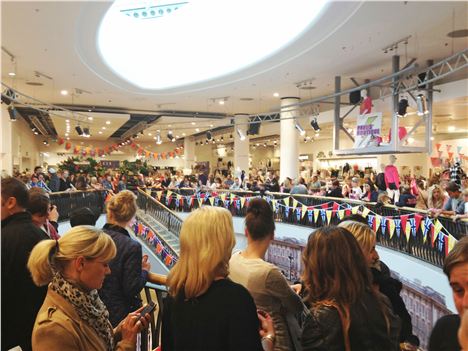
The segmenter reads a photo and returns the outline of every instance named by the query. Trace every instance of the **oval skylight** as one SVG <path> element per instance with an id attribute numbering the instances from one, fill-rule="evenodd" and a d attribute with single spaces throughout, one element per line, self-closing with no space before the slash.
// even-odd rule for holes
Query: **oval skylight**
<path id="1" fill-rule="evenodd" d="M 198 0 L 174 2 L 157 0 L 149 1 L 116 0 L 104 16 L 98 32 L 98 47 L 103 60 L 117 75 L 140 88 L 158 90 L 173 88 L 197 83 L 216 78 L 241 70 L 267 58 L 293 41 L 316 19 L 327 0 L 294 0 L 286 1 L 274 0 Z"/>

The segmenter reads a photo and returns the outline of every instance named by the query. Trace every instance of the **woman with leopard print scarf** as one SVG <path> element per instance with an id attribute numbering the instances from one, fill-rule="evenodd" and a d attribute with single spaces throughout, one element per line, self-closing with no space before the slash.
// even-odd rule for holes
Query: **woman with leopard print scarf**
<path id="1" fill-rule="evenodd" d="M 148 326 L 149 314 L 140 319 L 139 310 L 131 313 L 114 329 L 108 319 L 109 314 L 105 306 L 99 297 L 97 290 L 102 286 L 105 276 L 110 273 L 108 263 L 116 255 L 116 249 L 113 240 L 105 233 L 91 226 L 79 226 L 73 228 L 57 241 L 51 240 L 45 240 L 36 245 L 32 251 L 28 262 L 28 266 L 35 284 L 39 286 L 49 284 L 48 291 L 44 302 L 36 318 L 32 338 L 32 345 L 33 351 L 76 350 L 99 351 L 126 351 L 135 350 L 137 335 L 140 331 Z"/>

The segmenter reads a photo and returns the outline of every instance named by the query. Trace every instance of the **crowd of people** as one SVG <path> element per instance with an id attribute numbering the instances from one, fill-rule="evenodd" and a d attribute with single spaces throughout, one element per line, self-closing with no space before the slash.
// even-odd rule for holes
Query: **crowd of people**
<path id="1" fill-rule="evenodd" d="M 229 211 L 220 207 L 205 206 L 191 213 L 182 226 L 180 234 L 180 256 L 167 277 L 154 274 L 139 242 L 132 239 L 126 228 L 136 213 L 135 195 L 126 189 L 113 196 L 107 205 L 107 222 L 102 229 L 95 228 L 96 218 L 85 209 L 79 209 L 72 214 L 74 227 L 62 236 L 50 232 L 58 223 L 43 219 L 56 211 L 44 189 L 27 189 L 25 184 L 13 178 L 6 178 L 1 183 L 2 253 L 2 348 L 6 350 L 19 345 L 25 350 L 136 350 L 138 334 L 148 327 L 150 315 L 141 315 L 142 304 L 139 293 L 147 281 L 167 285 L 169 294 L 163 309 L 161 345 L 163 351 L 180 350 L 384 350 L 415 349 L 420 341 L 412 332 L 411 319 L 399 294 L 402 284 L 390 276 L 388 266 L 381 261 L 375 247 L 376 235 L 361 217 L 355 215 L 344 219 L 339 225 L 319 228 L 310 235 L 302 257 L 304 270 L 300 281 L 291 285 L 275 266 L 264 261 L 265 253 L 274 237 L 275 227 L 273 212 L 265 200 L 258 198 L 249 202 L 245 224 L 247 247 L 233 254 L 235 239 L 232 217 Z M 466 349 L 468 329 L 468 237 L 463 237 L 446 258 L 444 269 L 453 290 L 453 297 L 458 314 L 444 317 L 435 325 L 429 343 L 429 351 Z"/>
<path id="2" fill-rule="evenodd" d="M 227 171 L 216 171 L 212 175 L 201 172 L 185 176 L 181 170 L 165 171 L 153 171 L 135 174 L 131 173 L 123 174 L 117 171 L 110 171 L 99 177 L 83 173 L 75 174 L 50 167 L 45 171 L 40 167 L 36 167 L 32 175 L 26 173 L 16 174 L 16 178 L 20 179 L 30 188 L 41 188 L 48 192 L 83 190 L 106 190 L 114 194 L 126 190 L 137 192 L 138 188 L 156 190 L 190 188 L 202 191 L 230 190 L 296 194 L 343 198 L 414 208 L 426 211 L 432 216 L 449 216 L 456 220 L 468 217 L 468 177 L 463 173 L 457 182 L 451 181 L 447 174 L 435 174 L 429 179 L 422 177 L 404 177 L 397 192 L 388 189 L 383 173 L 370 172 L 366 174 L 359 171 L 350 170 L 340 179 L 331 176 L 325 171 L 319 171 L 308 179 L 301 178 L 295 179 L 285 178 L 281 183 L 275 171 L 253 171 L 248 174 L 243 171 L 236 176 Z"/>

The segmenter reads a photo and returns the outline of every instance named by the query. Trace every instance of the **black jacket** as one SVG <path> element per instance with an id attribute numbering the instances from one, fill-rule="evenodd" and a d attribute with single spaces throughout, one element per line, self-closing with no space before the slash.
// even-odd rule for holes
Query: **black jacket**
<path id="1" fill-rule="evenodd" d="M 350 307 L 351 322 L 349 330 L 349 338 L 351 351 L 395 351 L 399 350 L 398 336 L 399 330 L 399 320 L 387 309 L 387 315 L 390 322 L 390 334 L 387 333 L 387 326 L 379 304 L 376 298 L 370 293 L 365 293 L 362 300 Z M 301 342 L 304 351 L 340 351 L 345 350 L 344 338 L 340 316 L 336 308 L 321 305 L 320 307 L 313 307 L 310 314 L 306 319 L 303 326 L 303 332 Z"/>
<path id="2" fill-rule="evenodd" d="M 7 350 L 19 344 L 24 351 L 31 350 L 31 335 L 36 316 L 44 300 L 47 290 L 47 286 L 37 287 L 33 282 L 27 266 L 27 261 L 31 251 L 38 242 L 49 238 L 44 232 L 32 223 L 31 215 L 27 212 L 21 212 L 2 220 L 1 225 L 1 312 L 1 337 L 2 341 L 1 350 Z"/>
<path id="3" fill-rule="evenodd" d="M 119 226 L 109 224 L 105 224 L 103 230 L 113 238 L 117 248 L 117 252 L 116 256 L 110 263 L 111 274 L 105 277 L 103 286 L 99 291 L 99 295 L 109 311 L 109 319 L 114 327 L 131 312 L 142 306 L 139 294 L 146 284 L 148 273 L 142 269 L 142 247 L 137 241 L 133 240 L 125 229 Z"/>
<path id="4" fill-rule="evenodd" d="M 60 189 L 60 180 L 56 174 L 52 174 L 50 178 L 49 185 L 48 185 L 50 190 L 53 192 L 58 192 Z"/>
<path id="5" fill-rule="evenodd" d="M 461 350 L 461 346 L 459 344 L 457 334 L 460 324 L 460 319 L 459 315 L 447 315 L 440 318 L 436 323 L 431 333 L 429 342 L 428 351 L 457 351 Z"/>
<path id="6" fill-rule="evenodd" d="M 328 197 L 343 198 L 342 192 L 342 188 L 341 187 L 337 187 L 337 188 L 331 190 L 327 192 L 326 196 Z"/>

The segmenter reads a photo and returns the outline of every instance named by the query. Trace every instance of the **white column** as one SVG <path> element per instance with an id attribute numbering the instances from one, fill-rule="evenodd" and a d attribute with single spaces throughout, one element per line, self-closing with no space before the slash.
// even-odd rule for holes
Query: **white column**
<path id="1" fill-rule="evenodd" d="M 2 103 L 1 106 L 1 126 L 0 159 L 1 165 L 0 171 L 2 175 L 5 171 L 8 175 L 12 175 L 13 160 L 12 149 L 12 123 L 19 123 L 17 122 L 11 122 L 7 108 L 7 105 Z"/>
<path id="2" fill-rule="evenodd" d="M 249 118 L 247 114 L 235 114 L 235 124 L 233 133 L 234 139 L 234 162 L 235 176 L 239 177 L 243 169 L 248 176 L 249 168 L 249 136 L 247 135 L 248 125 Z M 239 129 L 245 137 L 245 140 L 241 140 L 237 129 Z"/>
<path id="3" fill-rule="evenodd" d="M 280 132 L 280 178 L 281 182 L 287 177 L 294 179 L 298 179 L 299 163 L 298 157 L 299 155 L 299 135 L 295 127 L 295 121 L 293 117 L 297 115 L 297 111 L 290 111 L 295 109 L 293 108 L 286 108 L 285 106 L 297 103 L 300 98 L 292 97 L 286 97 L 281 99 Z"/>
<path id="4" fill-rule="evenodd" d="M 195 144 L 194 140 L 189 137 L 185 137 L 184 142 L 184 174 L 189 176 L 192 172 L 192 167 L 194 166 L 195 162 Z"/>

